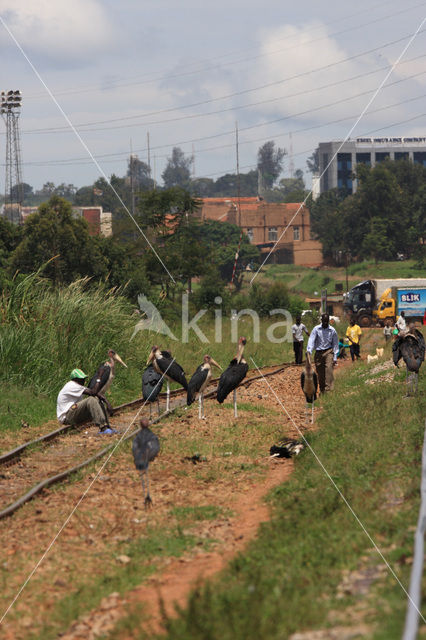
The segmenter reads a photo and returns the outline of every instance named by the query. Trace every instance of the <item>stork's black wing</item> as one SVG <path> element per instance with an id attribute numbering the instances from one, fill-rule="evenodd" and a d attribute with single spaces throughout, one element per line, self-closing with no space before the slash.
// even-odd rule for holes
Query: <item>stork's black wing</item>
<path id="1" fill-rule="evenodd" d="M 425 352 L 423 339 L 423 345 L 416 335 L 407 334 L 402 340 L 399 350 L 409 372 L 418 372 L 424 359 Z"/>
<path id="2" fill-rule="evenodd" d="M 154 402 L 161 391 L 164 379 L 162 375 L 155 371 L 154 367 L 151 365 L 149 365 L 143 374 L 142 379 L 142 392 L 144 400 L 150 402 Z"/>
<path id="3" fill-rule="evenodd" d="M 163 357 L 157 359 L 156 362 L 158 366 L 162 373 L 166 375 L 173 380 L 182 385 L 186 391 L 188 387 L 183 368 L 173 359 Z"/>
<path id="4" fill-rule="evenodd" d="M 187 395 L 187 406 L 191 405 L 195 399 L 195 393 L 197 393 L 206 380 L 208 373 L 208 368 L 203 368 L 203 365 L 200 365 L 196 370 L 190 380 L 188 384 Z"/>
<path id="5" fill-rule="evenodd" d="M 149 463 L 158 455 L 160 448 L 159 440 L 157 435 L 153 433 L 150 429 L 144 428 L 137 433 L 132 444 L 132 449 L 135 465 L 138 470 L 146 470 Z"/>
<path id="6" fill-rule="evenodd" d="M 102 363 L 98 368 L 96 372 L 89 382 L 88 387 L 90 389 L 94 389 L 97 385 L 97 390 L 100 391 L 104 387 L 108 380 L 111 372 L 111 368 L 109 364 Z"/>
<path id="7" fill-rule="evenodd" d="M 220 377 L 216 395 L 218 403 L 223 403 L 230 392 L 237 388 L 242 381 L 246 376 L 248 371 L 248 367 L 247 363 L 243 362 L 238 363 L 236 359 L 234 359 Z"/>
<path id="8" fill-rule="evenodd" d="M 392 346 L 392 355 L 395 366 L 398 366 L 398 363 L 402 356 L 400 349 L 402 342 L 402 338 L 398 336 Z"/>

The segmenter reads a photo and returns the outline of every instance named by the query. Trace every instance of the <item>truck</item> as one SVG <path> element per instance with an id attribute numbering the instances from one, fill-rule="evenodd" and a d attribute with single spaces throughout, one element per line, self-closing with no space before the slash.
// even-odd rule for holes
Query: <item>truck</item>
<path id="1" fill-rule="evenodd" d="M 388 320 L 395 322 L 396 316 L 404 311 L 407 319 L 422 319 L 426 309 L 426 278 L 410 278 L 406 279 L 386 279 L 366 280 L 354 286 L 344 296 L 344 313 L 354 319 L 360 326 L 367 327 L 378 323 L 382 325 Z"/>

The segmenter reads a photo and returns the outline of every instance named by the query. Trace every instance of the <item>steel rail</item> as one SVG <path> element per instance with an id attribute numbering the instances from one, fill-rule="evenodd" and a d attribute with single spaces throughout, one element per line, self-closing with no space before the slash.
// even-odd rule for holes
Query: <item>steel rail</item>
<path id="1" fill-rule="evenodd" d="M 64 425 L 57 429 L 35 439 L 24 443 L 15 448 L 0 455 L 0 466 L 20 457 L 26 450 L 32 446 L 48 442 L 58 437 L 71 430 L 79 427 L 80 425 Z M 125 403 L 113 408 L 112 415 L 116 415 L 121 411 L 125 409 L 129 409 L 143 404 L 144 400 L 143 398 L 138 398 L 138 399 Z M 175 397 L 186 393 L 184 389 L 180 388 L 181 389 L 175 389 L 170 392 L 170 397 Z M 280 364 L 278 365 L 266 365 L 260 369 L 263 369 L 282 366 L 285 364 Z M 219 381 L 219 377 L 210 380 L 209 385 L 215 384 Z M 166 391 L 159 394 L 159 398 L 166 398 Z"/>
<path id="2" fill-rule="evenodd" d="M 39 493 L 48 487 L 65 479 L 81 469 L 89 465 L 109 452 L 118 443 L 114 442 L 80 463 L 53 476 L 46 478 L 33 487 L 19 498 L 0 512 L 0 519 L 10 516 L 26 503 Z M 283 364 L 273 371 L 258 375 L 249 377 L 242 381 L 239 387 L 246 387 L 259 379 L 277 374 L 294 365 L 288 364 Z M 157 423 L 167 417 L 181 407 L 185 406 L 185 402 L 162 414 L 152 421 L 151 424 Z M 131 438 L 137 433 L 139 429 L 135 429 L 125 436 L 120 443 L 126 441 Z M 216 396 L 216 388 L 203 395 L 206 399 Z M 269 365 L 262 368 L 272 368 Z M 217 379 L 211 382 L 217 382 Z"/>

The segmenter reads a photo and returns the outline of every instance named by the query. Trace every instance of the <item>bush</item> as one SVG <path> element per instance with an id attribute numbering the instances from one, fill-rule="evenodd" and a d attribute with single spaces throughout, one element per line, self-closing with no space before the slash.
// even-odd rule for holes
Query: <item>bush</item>
<path id="1" fill-rule="evenodd" d="M 218 306 L 215 300 L 218 297 L 222 298 L 222 309 L 224 310 L 229 309 L 230 299 L 230 295 L 224 283 L 221 279 L 217 269 L 211 269 L 201 280 L 199 290 L 194 294 L 193 301 L 198 309 L 214 309 Z"/>

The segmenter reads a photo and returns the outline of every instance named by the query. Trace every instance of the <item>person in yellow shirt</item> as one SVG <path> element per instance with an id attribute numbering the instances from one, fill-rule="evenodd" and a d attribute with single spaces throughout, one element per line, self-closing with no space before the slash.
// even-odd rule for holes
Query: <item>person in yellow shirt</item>
<path id="1" fill-rule="evenodd" d="M 358 360 L 360 357 L 360 340 L 362 333 L 361 328 L 354 322 L 356 321 L 352 319 L 350 322 L 350 326 L 347 327 L 346 335 L 349 340 L 350 348 L 350 352 L 352 361 L 354 361 L 356 356 Z"/>

